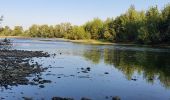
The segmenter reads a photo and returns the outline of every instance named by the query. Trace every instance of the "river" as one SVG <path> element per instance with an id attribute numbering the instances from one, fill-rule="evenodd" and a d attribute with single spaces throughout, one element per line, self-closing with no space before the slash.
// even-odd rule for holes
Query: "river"
<path id="1" fill-rule="evenodd" d="M 46 83 L 40 86 L 40 84 L 34 85 L 24 85 L 10 86 L 10 83 L 7 89 L 0 84 L 0 99 L 13 100 L 21 100 L 25 97 L 29 97 L 35 100 L 50 100 L 51 98 L 56 96 L 61 97 L 67 97 L 74 98 L 74 100 L 79 100 L 83 97 L 91 98 L 93 100 L 112 100 L 112 97 L 119 96 L 123 100 L 170 100 L 170 49 L 166 48 L 158 48 L 138 46 L 132 45 L 134 46 L 118 45 L 99 45 L 81 44 L 52 39 L 49 41 L 41 39 L 12 39 L 13 46 L 1 46 L 0 49 L 12 49 L 34 51 L 42 51 L 50 53 L 50 57 L 32 58 L 31 63 L 37 62 L 43 67 L 49 68 L 46 71 L 28 76 L 25 78 L 32 80 L 37 77 L 37 76 L 47 80 L 51 80 L 51 83 Z"/>

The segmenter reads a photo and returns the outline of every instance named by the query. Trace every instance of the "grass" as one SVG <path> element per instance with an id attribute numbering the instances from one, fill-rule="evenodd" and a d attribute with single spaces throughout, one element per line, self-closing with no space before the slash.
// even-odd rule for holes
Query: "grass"
<path id="1" fill-rule="evenodd" d="M 106 45 L 111 44 L 115 44 L 110 42 L 99 40 L 95 40 L 89 39 L 91 40 L 69 40 L 69 41 L 74 43 L 78 43 L 91 44 L 96 44 L 101 45 L 108 44 Z"/>

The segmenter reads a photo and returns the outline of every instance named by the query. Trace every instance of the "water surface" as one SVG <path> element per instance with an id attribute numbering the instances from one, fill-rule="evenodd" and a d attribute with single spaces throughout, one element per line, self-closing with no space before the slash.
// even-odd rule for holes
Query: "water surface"
<path id="1" fill-rule="evenodd" d="M 79 100 L 83 97 L 90 98 L 94 100 L 112 100 L 112 96 L 119 96 L 123 100 L 170 100 L 170 49 L 162 48 L 143 47 L 137 46 L 108 45 L 97 45 L 79 44 L 68 42 L 52 40 L 54 41 L 41 41 L 41 39 L 12 39 L 13 43 L 13 46 L 2 47 L 0 48 L 11 49 L 23 50 L 42 51 L 47 52 L 51 54 L 51 56 L 46 58 L 33 58 L 31 63 L 37 62 L 43 66 L 49 68 L 44 72 L 38 74 L 41 78 L 53 81 L 50 83 L 45 83 L 43 89 L 38 85 L 28 85 L 8 86 L 11 88 L 7 89 L 0 85 L 0 97 L 4 98 L 8 100 L 22 100 L 22 97 L 30 97 L 36 100 L 42 100 L 40 99 L 50 100 L 53 96 L 66 97 L 70 97 Z M 26 78 L 31 80 L 37 76 L 34 74 Z"/>

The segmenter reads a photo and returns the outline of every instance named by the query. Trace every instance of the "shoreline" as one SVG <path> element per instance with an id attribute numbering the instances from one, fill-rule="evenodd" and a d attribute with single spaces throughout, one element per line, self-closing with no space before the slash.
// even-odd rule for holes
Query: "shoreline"
<path id="1" fill-rule="evenodd" d="M 28 39 L 26 38 L 30 38 L 32 37 L 20 36 L 0 36 L 0 40 L 2 38 L 23 38 Z"/>
<path id="2" fill-rule="evenodd" d="M 91 39 L 89 40 L 67 40 L 70 42 L 75 43 L 79 43 L 88 44 L 92 44 L 105 45 L 112 45 L 116 43 L 106 42 L 97 40 L 93 40 Z"/>
<path id="3" fill-rule="evenodd" d="M 126 43 L 118 42 L 120 43 L 115 43 L 104 41 L 90 39 L 88 40 L 75 40 L 60 38 L 48 38 L 34 37 L 20 36 L 0 36 L 0 39 L 4 38 L 8 38 L 11 39 L 9 38 L 24 39 L 40 39 L 40 41 L 58 41 L 56 40 L 60 41 L 69 42 L 82 44 L 86 44 L 99 45 L 115 45 L 130 46 L 135 46 L 150 47 L 157 47 L 166 48 L 170 48 L 170 45 L 166 44 L 158 44 L 152 45 L 142 44 L 130 43 Z"/>

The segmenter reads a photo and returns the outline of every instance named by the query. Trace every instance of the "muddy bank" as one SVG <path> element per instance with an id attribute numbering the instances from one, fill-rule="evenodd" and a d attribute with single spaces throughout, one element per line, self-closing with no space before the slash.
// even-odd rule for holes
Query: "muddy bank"
<path id="1" fill-rule="evenodd" d="M 0 50 L 0 58 L 9 57 L 19 58 L 17 57 L 21 58 L 25 58 L 40 57 L 47 57 L 51 56 L 47 53 L 45 53 L 41 51 L 31 51 L 17 50 Z"/>
<path id="2" fill-rule="evenodd" d="M 30 64 L 30 62 L 31 58 L 36 57 L 49 57 L 49 55 L 48 53 L 44 53 L 41 51 L 32 51 L 14 50 L 0 50 L 0 87 L 4 87 L 5 89 L 9 89 L 10 87 L 8 86 L 26 85 L 38 85 L 46 83 L 50 83 L 52 81 L 48 80 L 44 80 L 46 79 L 41 78 L 41 72 L 45 71 L 48 68 L 44 68 L 36 62 L 35 62 L 32 64 Z M 33 78 L 31 79 L 27 78 L 29 77 Z"/>

